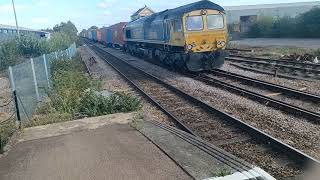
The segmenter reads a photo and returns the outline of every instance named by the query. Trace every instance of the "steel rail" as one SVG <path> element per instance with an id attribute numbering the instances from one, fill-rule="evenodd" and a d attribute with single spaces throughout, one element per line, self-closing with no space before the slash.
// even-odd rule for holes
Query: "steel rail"
<path id="1" fill-rule="evenodd" d="M 270 71 L 262 70 L 255 68 L 248 67 L 240 65 L 241 64 L 234 63 L 230 63 L 230 65 L 247 71 L 251 71 L 263 74 L 271 75 L 275 77 L 279 77 L 294 80 L 300 80 L 312 82 L 316 81 L 316 79 L 300 77 L 291 75 L 289 75 L 281 73 L 277 73 L 274 71 Z"/>
<path id="2" fill-rule="evenodd" d="M 316 75 L 320 74 L 320 70 L 319 70 L 308 68 L 297 67 L 289 65 L 274 64 L 273 63 L 257 61 L 242 58 L 234 57 L 226 57 L 226 60 L 237 62 L 242 62 L 252 64 L 258 64 L 267 66 L 271 66 L 286 69 L 290 69 L 297 70 L 299 71 L 312 73 Z"/>
<path id="3" fill-rule="evenodd" d="M 319 124 L 320 122 L 320 114 L 315 112 L 304 109 L 275 99 L 256 93 L 236 86 L 229 84 L 218 79 L 201 74 L 200 75 L 196 75 L 190 74 L 190 77 L 203 82 L 209 85 L 218 86 L 223 88 L 231 92 L 237 93 L 247 97 L 255 101 L 257 101 L 265 105 L 267 105 L 275 108 L 279 108 L 284 111 L 307 118 L 307 120 L 308 120 L 317 124 Z"/>
<path id="4" fill-rule="evenodd" d="M 139 72 L 161 84 L 181 97 L 187 100 L 191 103 L 196 105 L 206 110 L 207 112 L 215 114 L 220 117 L 226 120 L 235 124 L 243 130 L 250 134 L 252 138 L 270 145 L 274 148 L 284 153 L 289 156 L 293 160 L 302 164 L 306 166 L 310 164 L 314 164 L 320 167 L 320 161 L 306 154 L 299 150 L 292 147 L 292 146 L 288 145 L 277 139 L 250 125 L 230 115 L 217 109 L 201 100 L 194 97 L 184 92 L 154 76 L 146 72 L 139 68 L 132 65 L 121 58 L 107 52 L 97 47 L 96 48 L 100 49 L 100 54 L 102 50 L 105 53 L 107 53 L 122 62 L 124 65 L 129 66 Z"/>
<path id="5" fill-rule="evenodd" d="M 257 57 L 245 56 L 240 55 L 236 55 L 232 54 L 233 55 L 229 55 L 229 57 L 235 57 L 249 59 L 257 60 L 262 61 L 273 62 L 281 64 L 290 64 L 295 65 L 308 66 L 313 68 L 314 69 L 318 69 L 320 68 L 320 64 L 315 64 L 300 62 L 296 62 L 293 60 L 289 61 L 291 60 L 289 60 L 273 59 Z"/>
<path id="6" fill-rule="evenodd" d="M 239 80 L 246 83 L 247 84 L 254 85 L 252 84 L 260 86 L 258 87 L 263 87 L 270 90 L 275 91 L 283 92 L 284 93 L 289 94 L 297 98 L 299 98 L 312 101 L 318 103 L 320 103 L 320 96 L 318 95 L 313 94 L 309 93 L 299 90 L 283 86 L 265 81 L 260 80 L 242 75 L 226 71 L 218 69 L 215 69 L 207 72 L 214 74 L 215 75 L 226 76 L 226 77 L 234 79 Z"/>

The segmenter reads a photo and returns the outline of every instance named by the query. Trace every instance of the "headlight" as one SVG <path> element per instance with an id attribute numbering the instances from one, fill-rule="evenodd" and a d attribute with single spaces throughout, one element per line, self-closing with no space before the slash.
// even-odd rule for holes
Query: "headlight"
<path id="1" fill-rule="evenodd" d="M 226 42 L 222 40 L 223 41 L 217 41 L 217 46 L 220 47 L 224 47 L 226 44 Z"/>

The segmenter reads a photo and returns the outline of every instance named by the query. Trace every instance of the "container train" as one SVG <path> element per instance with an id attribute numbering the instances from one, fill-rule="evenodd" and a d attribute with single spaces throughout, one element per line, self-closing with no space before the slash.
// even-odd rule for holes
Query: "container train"
<path id="1" fill-rule="evenodd" d="M 227 43 L 227 27 L 225 10 L 220 6 L 207 0 L 203 0 L 198 2 L 193 3 L 173 9 L 167 10 L 127 23 L 119 23 L 109 27 L 93 30 L 89 30 L 87 37 L 94 41 L 100 42 L 108 46 L 119 47 L 125 51 L 135 55 L 147 57 L 179 70 L 198 71 L 209 70 L 215 68 L 219 68 L 223 66 L 226 54 L 225 50 Z"/>

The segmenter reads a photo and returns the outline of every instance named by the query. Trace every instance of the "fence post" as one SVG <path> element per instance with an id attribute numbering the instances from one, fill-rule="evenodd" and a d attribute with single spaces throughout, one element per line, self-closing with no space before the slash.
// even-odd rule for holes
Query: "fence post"
<path id="1" fill-rule="evenodd" d="M 56 61 L 58 58 L 57 51 L 56 53 L 55 51 L 55 55 Z"/>
<path id="2" fill-rule="evenodd" d="M 13 75 L 12 67 L 10 65 L 9 70 L 9 75 L 11 87 L 11 89 L 13 93 L 13 97 L 15 105 L 16 115 L 16 121 L 18 122 L 20 130 L 21 128 L 21 119 L 19 107 L 17 95 L 15 84 L 14 80 Z"/>
<path id="3" fill-rule="evenodd" d="M 9 68 L 9 75 L 11 87 L 12 92 L 15 91 L 15 84 L 13 76 L 13 71 L 11 65 Z"/>
<path id="4" fill-rule="evenodd" d="M 33 76 L 35 89 L 36 93 L 37 101 L 39 102 L 40 101 L 40 97 L 39 94 L 37 81 L 35 69 L 34 64 L 33 58 L 31 58 L 30 61 L 31 63 Z"/>
<path id="5" fill-rule="evenodd" d="M 43 58 L 45 71 L 47 81 L 48 87 L 49 89 L 50 87 L 50 83 L 49 79 L 48 68 L 47 63 L 46 56 L 47 55 L 43 54 Z"/>

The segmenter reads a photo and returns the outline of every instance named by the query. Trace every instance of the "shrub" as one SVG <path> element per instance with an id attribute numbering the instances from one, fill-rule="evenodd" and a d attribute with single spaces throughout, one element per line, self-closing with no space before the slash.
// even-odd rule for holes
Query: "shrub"
<path id="1" fill-rule="evenodd" d="M 262 37 L 277 37 L 275 38 L 284 37 L 289 37 L 312 38 L 320 38 L 320 33 L 318 32 L 320 28 L 320 8 L 313 8 L 313 9 L 294 18 L 288 17 L 287 16 L 279 18 L 265 17 L 260 17 L 257 22 L 252 25 L 249 30 L 247 34 L 248 37 L 255 37 L 253 38 Z"/>
<path id="2" fill-rule="evenodd" d="M 22 60 L 18 57 L 20 56 L 20 52 L 18 48 L 17 43 L 14 41 L 10 41 L 0 46 L 0 71 L 5 70 L 10 66 L 12 66 L 19 63 Z"/>
<path id="3" fill-rule="evenodd" d="M 40 56 L 43 54 L 49 53 L 48 44 L 49 43 L 45 40 L 42 40 L 32 36 L 21 36 L 20 40 L 16 42 L 18 42 L 18 47 L 21 53 L 25 58 L 36 57 Z"/>
<path id="4" fill-rule="evenodd" d="M 15 122 L 13 121 L 10 121 L 0 124 L 0 153 L 3 153 L 4 147 L 7 143 L 9 139 L 14 133 L 16 130 Z"/>
<path id="5" fill-rule="evenodd" d="M 80 110 L 81 114 L 92 117 L 94 116 L 98 116 L 117 113 L 124 112 L 130 112 L 140 110 L 142 106 L 141 105 L 140 101 L 136 98 L 127 94 L 121 93 L 117 93 L 110 95 L 112 96 L 106 97 L 102 96 L 91 90 L 86 92 L 85 92 L 82 97 L 80 103 Z"/>

